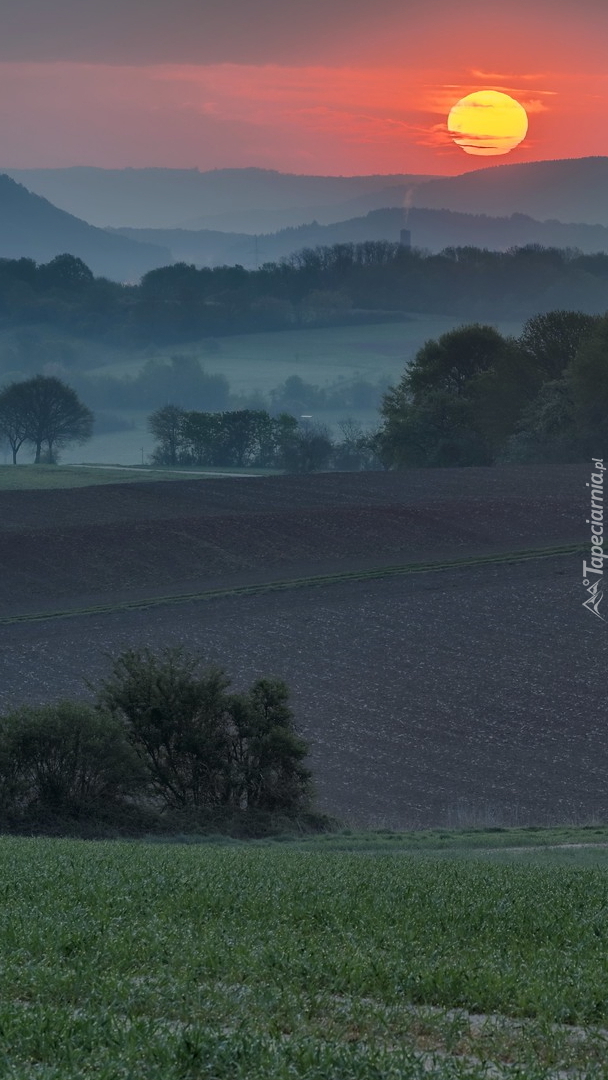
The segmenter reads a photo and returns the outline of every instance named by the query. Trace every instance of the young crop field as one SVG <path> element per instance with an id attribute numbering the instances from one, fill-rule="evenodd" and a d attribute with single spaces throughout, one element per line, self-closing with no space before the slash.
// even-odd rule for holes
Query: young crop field
<path id="1" fill-rule="evenodd" d="M 150 467 L 136 467 L 122 468 L 118 466 L 103 465 L 95 466 L 43 465 L 10 465 L 0 466 L 0 492 L 33 490 L 40 491 L 87 487 L 120 483 L 148 482 L 153 481 L 182 481 L 186 478 L 203 479 L 226 475 L 240 475 L 237 470 L 213 468 L 203 470 L 189 469 L 158 469 Z M 252 470 L 247 471 L 245 476 L 266 475 L 272 474 L 274 470 Z"/>
<path id="2" fill-rule="evenodd" d="M 225 846 L 63 841 L 5 838 L 0 839 L 0 1069 L 9 1080 L 119 1080 L 402 1080 L 509 1077 L 531 1080 L 608 1076 L 608 997 L 606 991 L 606 918 L 608 875 L 599 870 L 493 864 L 466 859 L 290 850 L 288 846 Z"/>

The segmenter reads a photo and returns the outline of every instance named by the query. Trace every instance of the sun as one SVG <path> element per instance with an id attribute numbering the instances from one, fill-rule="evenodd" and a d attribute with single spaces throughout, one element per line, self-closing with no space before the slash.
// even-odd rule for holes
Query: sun
<path id="1" fill-rule="evenodd" d="M 522 142 L 528 132 L 528 119 L 526 111 L 520 103 L 505 93 L 492 90 L 482 90 L 467 95 L 455 104 L 450 111 L 447 123 L 448 130 L 455 142 L 459 146 L 468 154 L 485 156 L 502 155 L 507 154 Z"/>

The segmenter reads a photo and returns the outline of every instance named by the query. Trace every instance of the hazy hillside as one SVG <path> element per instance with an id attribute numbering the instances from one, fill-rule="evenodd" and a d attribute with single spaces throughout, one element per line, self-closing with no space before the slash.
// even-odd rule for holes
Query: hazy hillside
<path id="1" fill-rule="evenodd" d="M 105 169 L 89 167 L 75 167 L 63 169 L 6 169 L 7 174 L 60 207 L 95 225 L 167 228 L 196 224 L 198 228 L 218 228 L 231 231 L 263 232 L 316 219 L 327 222 L 380 206 L 395 204 L 386 194 L 374 201 L 359 204 L 358 200 L 393 187 L 399 187 L 399 200 L 405 191 L 430 178 L 426 176 L 397 175 L 346 177 L 301 176 L 254 168 L 213 170 L 149 168 L 145 169 Z"/>
<path id="2" fill-rule="evenodd" d="M 94 227 L 51 204 L 46 199 L 32 193 L 6 175 L 0 175 L 0 258 L 28 257 L 43 263 L 62 253 L 69 253 L 82 259 L 96 275 L 109 277 L 118 281 L 133 281 L 152 268 L 172 261 L 167 249 L 109 233 Z"/>
<path id="3" fill-rule="evenodd" d="M 180 228 L 256 234 L 270 233 L 316 221 L 322 226 L 356 217 L 376 209 L 408 205 L 501 217 L 516 213 L 528 215 L 540 221 L 551 219 L 608 226 L 608 158 L 599 157 L 494 166 L 447 178 L 401 175 L 334 177 L 292 175 L 257 168 L 221 169 L 201 173 L 196 169 L 113 169 L 87 168 L 7 170 L 9 175 L 65 210 L 95 225 L 137 228 Z"/>
<path id="4" fill-rule="evenodd" d="M 404 211 L 400 208 L 373 210 L 365 216 L 327 225 L 316 222 L 255 237 L 249 234 L 203 230 L 193 231 L 187 230 L 119 229 L 119 235 L 169 248 L 174 260 L 210 266 L 238 263 L 249 269 L 288 255 L 304 247 L 329 246 L 337 243 L 376 240 L 398 241 L 404 222 Z M 584 224 L 564 225 L 558 222 L 540 222 L 521 214 L 501 218 L 416 208 L 408 213 L 407 222 L 413 246 L 438 252 L 449 246 L 472 246 L 500 250 L 531 244 L 579 249 L 586 253 L 608 250 L 608 228 Z"/>
<path id="5" fill-rule="evenodd" d="M 418 206 L 501 216 L 517 212 L 527 214 L 542 220 L 556 218 L 564 222 L 584 222 L 608 226 L 608 157 L 591 157 L 585 158 L 496 166 L 450 178 L 432 180 L 419 187 L 414 194 L 414 202 Z"/>

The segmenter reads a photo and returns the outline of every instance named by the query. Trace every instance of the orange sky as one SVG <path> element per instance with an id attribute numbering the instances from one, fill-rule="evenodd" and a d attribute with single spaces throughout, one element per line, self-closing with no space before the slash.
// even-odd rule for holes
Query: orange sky
<path id="1" fill-rule="evenodd" d="M 309 14 L 299 30 L 296 17 L 289 36 L 277 0 L 224 0 L 225 19 L 206 28 L 200 14 L 212 0 L 175 0 L 184 20 L 191 19 L 190 46 L 187 32 L 174 41 L 161 19 L 171 11 L 154 0 L 122 0 L 121 11 L 141 12 L 144 33 L 130 45 L 126 27 L 95 34 L 93 25 L 68 22 L 70 0 L 57 0 L 56 9 L 64 5 L 69 35 L 38 36 L 26 25 L 0 46 L 0 168 L 71 165 L 217 167 L 254 165 L 301 173 L 453 173 L 506 162 L 608 154 L 608 0 L 580 0 L 576 5 L 562 0 L 460 1 L 378 0 L 373 6 L 329 0 L 317 9 L 319 24 L 311 30 L 310 23 L 316 0 L 295 0 L 292 13 Z M 469 157 L 446 134 L 446 114 L 458 98 L 478 89 L 505 90 L 523 104 L 531 119 L 527 139 L 507 156 L 486 160 Z M 251 22 L 252 12 L 264 9 L 268 21 L 266 39 Z M 20 0 L 17 14 L 42 0 Z M 145 11 L 151 17 L 150 42 L 146 41 Z M 234 17 L 248 12 L 249 27 Z"/>

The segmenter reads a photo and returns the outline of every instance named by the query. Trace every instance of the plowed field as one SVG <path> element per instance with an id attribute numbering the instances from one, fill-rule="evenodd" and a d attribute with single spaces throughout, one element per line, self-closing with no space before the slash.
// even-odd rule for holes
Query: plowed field
<path id="1" fill-rule="evenodd" d="M 0 706 L 84 694 L 83 679 L 100 677 L 108 667 L 105 655 L 130 646 L 180 644 L 227 668 L 239 688 L 261 674 L 278 674 L 290 684 L 300 728 L 310 742 L 321 807 L 356 822 L 397 827 L 472 823 L 545 823 L 608 817 L 608 743 L 605 732 L 605 624 L 582 608 L 581 554 L 573 553 L 516 563 L 500 562 L 381 578 L 162 606 L 2 625 L 2 673 Z M 343 571 L 585 543 L 587 466 L 422 471 L 408 473 L 179 482 L 51 492 L 12 492 L 2 497 L 1 541 L 3 617 L 113 603 Z"/>

